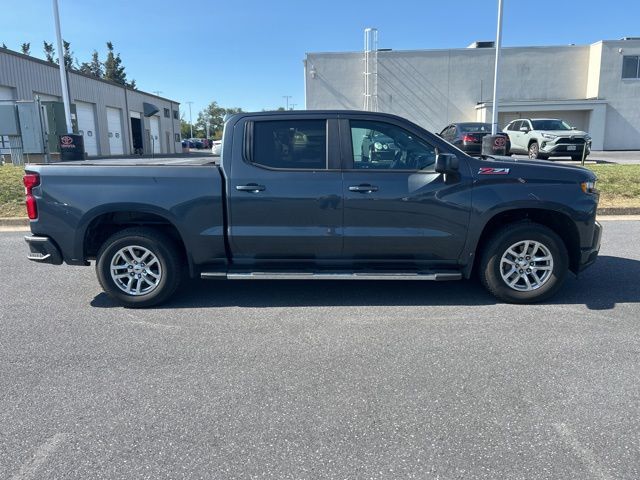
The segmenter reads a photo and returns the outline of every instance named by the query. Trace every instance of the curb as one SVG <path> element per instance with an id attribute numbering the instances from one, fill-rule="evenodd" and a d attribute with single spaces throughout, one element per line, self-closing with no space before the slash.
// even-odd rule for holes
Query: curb
<path id="1" fill-rule="evenodd" d="M 602 208 L 597 210 L 597 215 L 602 216 L 635 216 L 640 215 L 640 207 L 611 207 L 607 208 Z M 0 217 L 0 227 L 29 227 L 29 219 L 26 217 L 16 217 L 14 218 Z"/>
<path id="2" fill-rule="evenodd" d="M 7 218 L 0 217 L 0 227 L 29 227 L 29 221 L 27 217 L 23 217 Z"/>
<path id="3" fill-rule="evenodd" d="M 608 215 L 640 215 L 640 207 L 610 207 L 606 208 L 601 208 L 597 210 L 597 214 L 605 216 Z"/>

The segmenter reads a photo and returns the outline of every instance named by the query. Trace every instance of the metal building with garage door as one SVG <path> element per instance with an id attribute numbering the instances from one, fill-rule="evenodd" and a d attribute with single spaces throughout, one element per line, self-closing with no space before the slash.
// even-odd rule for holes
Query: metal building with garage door
<path id="1" fill-rule="evenodd" d="M 69 96 L 72 106 L 72 123 L 76 132 L 84 136 L 85 151 L 88 157 L 103 157 L 141 154 L 152 155 L 181 153 L 180 122 L 179 102 L 72 70 L 68 70 Z M 61 102 L 62 93 L 58 65 L 4 48 L 0 48 L 0 100 L 18 103 L 22 101 L 33 101 L 37 97 L 43 102 L 52 103 L 51 111 L 58 111 L 57 102 Z M 48 131 L 48 121 L 43 122 L 43 138 L 52 137 L 53 132 Z M 0 139 L 0 149 L 4 140 Z M 52 146 L 56 142 L 47 142 Z M 51 153 L 57 152 L 50 148 Z"/>

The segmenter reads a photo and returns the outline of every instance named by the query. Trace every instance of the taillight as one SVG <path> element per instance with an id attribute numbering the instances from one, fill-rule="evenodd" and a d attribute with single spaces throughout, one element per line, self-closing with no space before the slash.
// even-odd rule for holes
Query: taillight
<path id="1" fill-rule="evenodd" d="M 32 193 L 32 189 L 40 184 L 40 176 L 36 173 L 26 173 L 23 178 L 23 182 L 25 187 L 26 201 L 26 205 L 28 217 L 31 220 L 37 219 L 38 214 L 37 211 L 37 207 L 35 198 Z"/>
<path id="2" fill-rule="evenodd" d="M 462 140 L 465 142 L 476 142 L 476 138 L 471 135 L 466 134 L 466 135 L 463 136 Z"/>

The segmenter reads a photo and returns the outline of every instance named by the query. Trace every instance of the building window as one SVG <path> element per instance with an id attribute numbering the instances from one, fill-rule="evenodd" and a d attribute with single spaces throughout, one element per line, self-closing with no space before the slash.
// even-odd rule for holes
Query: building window
<path id="1" fill-rule="evenodd" d="M 640 79 L 640 56 L 624 56 L 623 58 L 622 79 Z"/>
<path id="2" fill-rule="evenodd" d="M 170 110 L 168 108 L 164 108 L 164 117 L 166 118 L 170 118 Z"/>
<path id="3" fill-rule="evenodd" d="M 180 135 L 176 133 L 174 137 L 176 143 L 179 143 L 180 141 Z"/>
<path id="4" fill-rule="evenodd" d="M 173 110 L 173 117 L 176 121 L 177 120 L 179 119 L 179 112 L 177 110 Z"/>

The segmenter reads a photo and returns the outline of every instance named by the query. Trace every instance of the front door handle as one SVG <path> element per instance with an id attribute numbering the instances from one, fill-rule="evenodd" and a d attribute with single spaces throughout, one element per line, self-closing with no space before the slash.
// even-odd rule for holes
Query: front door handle
<path id="1" fill-rule="evenodd" d="M 370 193 L 378 191 L 378 187 L 373 185 L 367 184 L 359 184 L 361 185 L 349 186 L 349 191 L 355 192 L 366 193 Z"/>
<path id="2" fill-rule="evenodd" d="M 251 184 L 243 185 L 238 185 L 234 188 L 239 191 L 245 191 L 253 193 L 257 193 L 261 191 L 264 191 L 266 187 L 264 185 L 260 185 L 253 183 L 249 183 Z"/>

